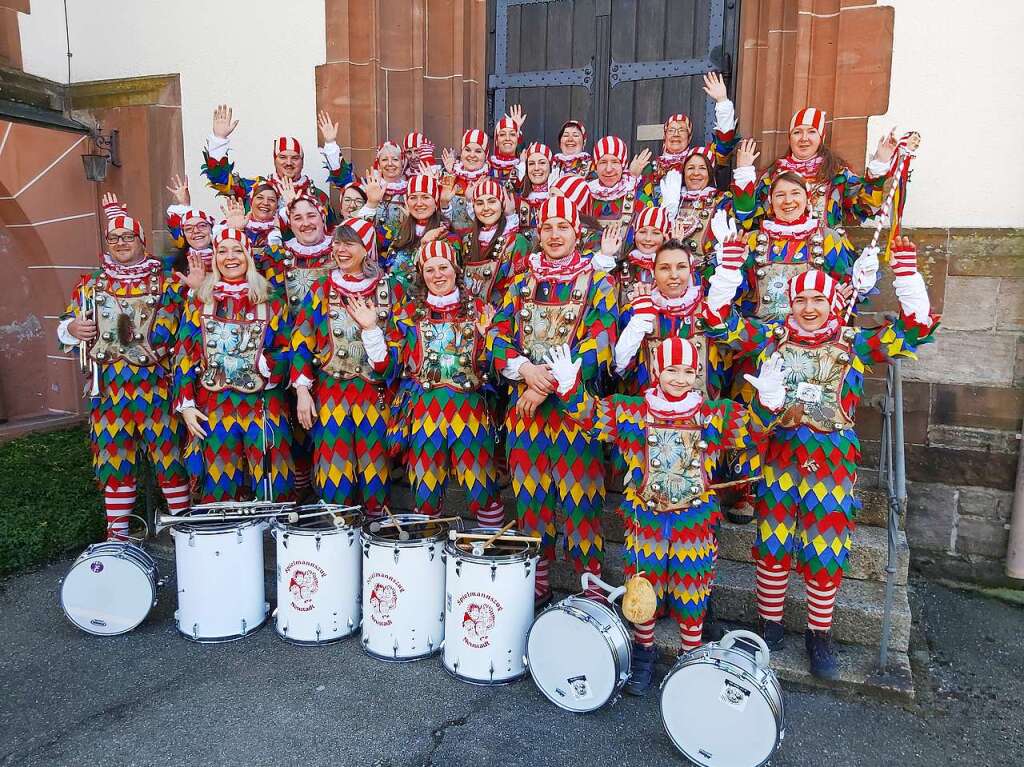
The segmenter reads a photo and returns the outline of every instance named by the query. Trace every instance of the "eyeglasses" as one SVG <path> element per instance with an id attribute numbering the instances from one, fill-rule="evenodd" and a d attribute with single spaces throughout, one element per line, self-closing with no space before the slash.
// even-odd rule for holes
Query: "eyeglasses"
<path id="1" fill-rule="evenodd" d="M 206 230 L 208 231 L 212 229 L 211 224 L 204 222 L 201 223 L 189 224 L 183 226 L 183 230 L 186 232 L 192 232 L 200 230 Z"/>
<path id="2" fill-rule="evenodd" d="M 690 132 L 683 128 L 669 128 L 665 130 L 665 136 L 681 136 L 686 135 Z"/>
<path id="3" fill-rule="evenodd" d="M 121 243 L 126 244 L 132 244 L 139 238 L 133 233 L 127 233 L 129 234 L 117 235 L 110 234 L 105 237 L 106 243 L 112 245 Z"/>

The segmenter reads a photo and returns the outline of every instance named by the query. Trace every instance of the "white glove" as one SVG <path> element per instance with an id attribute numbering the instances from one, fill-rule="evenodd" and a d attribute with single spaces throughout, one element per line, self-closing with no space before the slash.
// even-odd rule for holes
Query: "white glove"
<path id="1" fill-rule="evenodd" d="M 598 252 L 591 257 L 591 263 L 595 270 L 607 272 L 612 272 L 615 268 L 617 263 L 615 257 Z"/>
<path id="2" fill-rule="evenodd" d="M 527 173 L 527 168 L 525 160 L 520 160 L 516 167 L 516 175 L 521 182 L 526 177 Z"/>
<path id="3" fill-rule="evenodd" d="M 372 363 L 379 363 L 384 361 L 387 356 L 387 346 L 383 330 L 377 327 L 361 330 L 361 338 L 368 360 Z"/>
<path id="4" fill-rule="evenodd" d="M 854 262 L 852 272 L 852 283 L 858 294 L 862 296 L 866 295 L 875 285 L 879 268 L 879 261 L 878 256 L 880 251 L 878 247 L 867 245 L 858 259 Z"/>
<path id="5" fill-rule="evenodd" d="M 728 99 L 715 103 L 715 111 L 716 119 L 715 130 L 723 133 L 727 133 L 735 129 L 736 124 L 734 103 Z"/>
<path id="6" fill-rule="evenodd" d="M 549 189 L 563 174 L 561 167 L 552 164 L 549 174 L 548 181 L 548 185 Z"/>
<path id="7" fill-rule="evenodd" d="M 569 344 L 564 344 L 559 347 L 555 347 L 549 350 L 545 356 L 545 360 L 552 375 L 556 379 L 558 394 L 563 395 L 575 388 L 582 362 L 579 358 L 573 361 Z"/>
<path id="8" fill-rule="evenodd" d="M 719 209 L 712 218 L 711 225 L 711 230 L 718 244 L 730 239 L 737 236 L 737 229 L 735 219 L 729 216 L 725 210 Z"/>
<path id="9" fill-rule="evenodd" d="M 661 207 L 665 208 L 668 214 L 669 221 L 673 221 L 677 215 L 680 202 L 680 198 L 683 182 L 682 174 L 678 171 L 673 169 L 667 172 L 659 184 L 661 199 Z"/>
<path id="10" fill-rule="evenodd" d="M 915 271 L 912 275 L 894 277 L 893 282 L 894 291 L 900 303 L 903 314 L 907 317 L 913 319 L 922 324 L 926 324 L 929 320 L 930 308 L 930 301 L 925 283 L 921 273 Z"/>
<path id="11" fill-rule="evenodd" d="M 620 375 L 625 371 L 635 356 L 646 335 L 653 331 L 654 321 L 654 316 L 649 314 L 635 314 L 620 334 L 614 348 L 615 372 Z"/>
<path id="12" fill-rule="evenodd" d="M 758 396 L 762 404 L 770 410 L 777 411 L 784 405 L 786 392 L 785 379 L 787 372 L 781 355 L 776 351 L 762 366 L 757 376 L 749 374 L 744 374 L 744 378 L 758 391 Z"/>
<path id="13" fill-rule="evenodd" d="M 756 181 L 756 172 L 754 166 L 741 166 L 735 168 L 733 172 L 733 179 L 735 186 L 742 189 L 749 185 L 753 185 Z"/>

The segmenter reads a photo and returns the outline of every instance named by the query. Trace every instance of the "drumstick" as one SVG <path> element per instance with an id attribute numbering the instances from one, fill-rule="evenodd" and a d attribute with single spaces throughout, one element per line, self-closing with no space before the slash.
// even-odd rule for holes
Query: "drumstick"
<path id="1" fill-rule="evenodd" d="M 473 553 L 476 555 L 482 554 L 484 550 L 490 546 L 500 537 L 506 532 L 510 530 L 516 524 L 516 520 L 513 520 L 505 525 L 490 537 L 485 539 L 483 543 L 475 544 L 473 546 Z"/>
<path id="2" fill-rule="evenodd" d="M 390 519 L 393 525 L 398 529 L 399 533 L 398 537 L 400 541 L 406 541 L 410 539 L 409 533 L 405 531 L 395 515 L 394 515 L 386 505 L 383 508 L 385 512 Z"/>
<path id="3" fill-rule="evenodd" d="M 453 530 L 449 534 L 449 539 L 453 541 L 458 540 L 486 540 L 492 536 L 485 534 L 463 533 Z M 541 543 L 541 537 L 510 535 L 503 535 L 494 543 L 514 542 Z"/>
<path id="4" fill-rule="evenodd" d="M 430 518 L 430 519 L 406 521 L 404 524 L 406 528 L 412 525 L 416 525 L 445 522 L 451 522 L 463 519 L 457 516 L 449 516 L 451 517 Z M 375 533 L 384 527 L 389 527 L 395 524 L 389 520 L 383 522 L 379 521 L 375 521 L 370 524 L 370 531 Z"/>
<path id="5" fill-rule="evenodd" d="M 764 476 L 761 474 L 753 475 L 753 476 L 737 480 L 711 485 L 706 489 L 711 490 L 717 490 L 739 485 L 746 484 L 760 479 Z"/>

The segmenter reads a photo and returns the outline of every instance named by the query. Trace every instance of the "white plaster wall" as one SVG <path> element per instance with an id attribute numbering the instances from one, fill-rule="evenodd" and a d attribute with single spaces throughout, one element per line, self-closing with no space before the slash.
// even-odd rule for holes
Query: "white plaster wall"
<path id="1" fill-rule="evenodd" d="M 232 105 L 240 124 L 232 136 L 232 155 L 240 172 L 250 175 L 272 171 L 271 140 L 278 135 L 294 135 L 302 142 L 306 157 L 306 171 L 323 189 L 326 176 L 319 153 L 315 114 L 314 66 L 324 63 L 326 47 L 323 0 L 177 0 L 167 3 L 150 0 L 67 0 L 72 60 L 72 80 L 82 81 L 180 72 L 185 159 L 194 204 L 219 212 L 212 193 L 202 181 L 199 170 L 214 107 L 223 101 Z M 64 9 L 62 0 L 32 0 L 30 14 L 21 15 L 20 28 L 25 72 L 67 83 Z"/>
<path id="2" fill-rule="evenodd" d="M 1019 0 L 986 0 L 977 4 L 958 0 L 884 0 L 880 3 L 896 8 L 889 112 L 869 120 L 869 151 L 890 126 L 921 131 L 923 143 L 914 168 L 904 219 L 909 226 L 990 227 L 1024 227 L 1024 193 L 1020 190 L 1024 171 L 1024 154 L 1018 148 L 1024 125 L 1024 59 L 1021 55 L 1021 33 L 1024 28 L 1024 3 Z"/>

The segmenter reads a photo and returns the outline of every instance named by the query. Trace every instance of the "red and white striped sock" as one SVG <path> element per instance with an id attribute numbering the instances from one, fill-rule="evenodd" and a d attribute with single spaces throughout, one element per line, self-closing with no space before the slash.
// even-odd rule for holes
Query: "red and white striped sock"
<path id="1" fill-rule="evenodd" d="M 499 500 L 490 505 L 482 507 L 476 513 L 477 520 L 480 525 L 486 527 L 499 527 L 503 526 L 505 517 L 505 511 L 504 506 Z"/>
<path id="2" fill-rule="evenodd" d="M 162 486 L 162 490 L 168 506 L 169 513 L 173 515 L 178 515 L 189 509 L 191 502 L 189 486 L 186 482 L 181 484 L 167 484 Z"/>
<path id="3" fill-rule="evenodd" d="M 542 556 L 537 563 L 535 587 L 535 598 L 540 598 L 546 596 L 550 590 L 549 577 L 549 572 L 550 562 Z"/>
<path id="4" fill-rule="evenodd" d="M 633 624 L 633 637 L 636 644 L 646 647 L 650 647 L 654 645 L 654 636 L 656 621 L 651 620 L 646 622 Z"/>
<path id="5" fill-rule="evenodd" d="M 838 590 L 838 584 L 823 587 L 807 581 L 806 585 L 808 618 L 807 627 L 816 631 L 827 631 L 831 629 L 834 606 Z"/>
<path id="6" fill-rule="evenodd" d="M 789 577 L 789 570 L 778 566 L 770 566 L 758 560 L 756 564 L 756 599 L 758 614 L 762 619 L 778 622 L 782 622 L 784 606 Z"/>
<path id="7" fill-rule="evenodd" d="M 702 644 L 703 618 L 697 622 L 679 625 L 681 641 L 683 650 L 687 651 L 699 648 Z"/>
<path id="8" fill-rule="evenodd" d="M 308 489 L 311 484 L 311 468 L 307 466 L 300 467 L 296 466 L 294 476 L 294 486 L 297 491 L 303 491 Z"/>
<path id="9" fill-rule="evenodd" d="M 109 482 L 104 489 L 104 501 L 107 520 L 107 540 L 123 540 L 127 535 L 129 527 L 129 520 L 122 517 L 133 512 L 136 499 L 136 483 L 133 479 L 125 482 L 113 481 Z"/>

